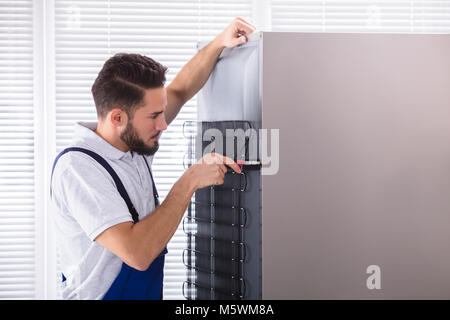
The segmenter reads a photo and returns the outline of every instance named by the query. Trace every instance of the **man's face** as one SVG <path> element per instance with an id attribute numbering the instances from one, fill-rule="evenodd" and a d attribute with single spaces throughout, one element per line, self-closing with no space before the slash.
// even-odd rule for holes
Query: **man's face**
<path id="1" fill-rule="evenodd" d="M 123 132 L 120 135 L 121 140 L 127 145 L 130 150 L 141 155 L 151 155 L 155 154 L 159 147 L 158 141 L 161 132 L 167 128 L 163 113 L 166 107 L 167 103 L 166 89 L 162 86 L 161 88 L 147 89 L 144 98 L 144 106 L 139 108 L 136 110 L 132 119 L 128 119 L 127 125 Z"/>

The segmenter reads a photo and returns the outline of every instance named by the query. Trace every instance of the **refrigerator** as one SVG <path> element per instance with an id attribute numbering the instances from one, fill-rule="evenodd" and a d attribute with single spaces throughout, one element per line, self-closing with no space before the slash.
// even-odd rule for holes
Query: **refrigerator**
<path id="1" fill-rule="evenodd" d="M 223 51 L 204 88 L 199 92 L 197 121 L 185 122 L 183 129 L 189 149 L 186 159 L 190 166 L 204 154 L 214 152 L 225 154 L 242 165 L 242 175 L 228 170 L 223 185 L 204 188 L 196 192 L 183 223 L 187 239 L 182 261 L 186 264 L 187 278 L 183 285 L 183 295 L 190 299 L 450 299 L 450 130 L 450 34 L 376 34 L 259 32 L 250 35 L 247 44 Z"/>

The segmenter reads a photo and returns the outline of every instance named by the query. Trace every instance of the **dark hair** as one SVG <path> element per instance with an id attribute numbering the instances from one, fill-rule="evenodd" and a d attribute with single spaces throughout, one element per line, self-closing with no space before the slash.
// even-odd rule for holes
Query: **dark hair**
<path id="1" fill-rule="evenodd" d="M 120 108 L 124 110 L 129 118 L 133 118 L 135 110 L 142 106 L 145 89 L 156 88 L 164 86 L 167 68 L 150 58 L 139 54 L 118 53 L 106 61 L 98 75 L 91 89 L 99 118 L 105 118 L 108 112 L 114 108 Z"/>

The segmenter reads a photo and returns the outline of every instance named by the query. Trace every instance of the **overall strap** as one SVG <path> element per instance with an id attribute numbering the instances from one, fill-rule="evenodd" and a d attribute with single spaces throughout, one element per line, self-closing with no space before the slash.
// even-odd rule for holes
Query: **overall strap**
<path id="1" fill-rule="evenodd" d="M 73 151 L 78 151 L 86 154 L 90 156 L 106 169 L 112 177 L 120 194 L 125 201 L 131 215 L 134 223 L 139 222 L 139 217 L 137 212 L 130 199 L 122 182 L 114 170 L 103 157 L 92 151 L 87 149 L 76 147 L 71 147 L 63 150 L 56 158 L 53 165 L 51 176 L 52 177 L 57 162 L 61 156 L 68 152 Z M 50 185 L 50 195 L 52 195 L 52 188 Z M 156 190 L 155 186 L 153 190 Z M 152 181 L 153 184 L 153 178 Z"/>

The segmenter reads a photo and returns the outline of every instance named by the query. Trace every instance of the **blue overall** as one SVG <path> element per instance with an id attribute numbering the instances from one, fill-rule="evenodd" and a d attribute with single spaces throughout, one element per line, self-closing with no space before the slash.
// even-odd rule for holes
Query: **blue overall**
<path id="1" fill-rule="evenodd" d="M 149 299 L 153 300 L 162 299 L 163 294 L 162 290 L 163 286 L 163 274 L 165 255 L 168 252 L 166 247 L 152 263 L 147 270 L 141 271 L 134 269 L 123 262 L 120 272 L 104 296 L 102 300 L 127 300 L 132 299 L 136 300 Z M 112 177 L 120 194 L 126 203 L 134 223 L 138 223 L 139 219 L 138 214 L 129 197 L 122 182 L 116 173 L 103 157 L 92 151 L 87 149 L 76 147 L 72 147 L 64 150 L 57 156 L 54 162 L 52 170 L 52 175 L 57 162 L 62 155 L 71 151 L 77 151 L 82 152 L 92 157 L 108 171 Z M 155 207 L 159 205 L 158 195 L 151 171 L 146 159 L 144 158 L 145 162 L 149 171 L 152 182 Z M 62 274 L 63 282 L 67 279 Z M 53 194 L 50 187 L 50 195 Z"/>

